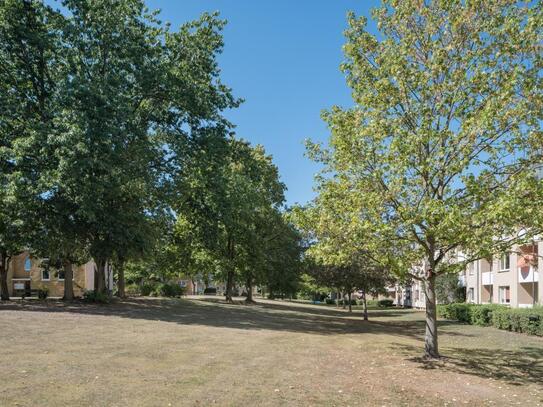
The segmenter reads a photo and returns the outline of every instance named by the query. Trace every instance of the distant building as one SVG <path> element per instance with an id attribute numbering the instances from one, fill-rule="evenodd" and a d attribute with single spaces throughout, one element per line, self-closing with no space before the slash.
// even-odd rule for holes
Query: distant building
<path id="1" fill-rule="evenodd" d="M 52 266 L 42 259 L 34 257 L 27 251 L 12 258 L 8 266 L 7 280 L 9 295 L 15 297 L 36 295 L 37 290 L 44 289 L 48 290 L 48 295 L 54 297 L 62 297 L 64 293 L 64 270 Z M 73 265 L 73 287 L 75 296 L 82 296 L 85 290 L 94 290 L 94 285 L 95 263 L 91 261 L 83 265 L 79 266 Z M 111 290 L 113 286 L 113 274 L 110 267 L 106 267 L 106 286 Z"/>

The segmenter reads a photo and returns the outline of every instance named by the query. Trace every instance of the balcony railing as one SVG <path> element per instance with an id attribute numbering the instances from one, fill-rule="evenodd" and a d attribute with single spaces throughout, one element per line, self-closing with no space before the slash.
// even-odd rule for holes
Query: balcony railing
<path id="1" fill-rule="evenodd" d="M 527 283 L 538 282 L 539 280 L 539 272 L 532 266 L 527 266 L 523 267 L 519 267 L 518 269 L 518 273 L 519 283 Z"/>
<path id="2" fill-rule="evenodd" d="M 485 285 L 493 285 L 494 281 L 494 276 L 492 272 L 483 272 L 482 275 L 482 284 Z"/>

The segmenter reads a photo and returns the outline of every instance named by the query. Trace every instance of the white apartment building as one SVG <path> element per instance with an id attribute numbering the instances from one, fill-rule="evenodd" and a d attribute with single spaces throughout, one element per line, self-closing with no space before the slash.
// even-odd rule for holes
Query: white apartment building
<path id="1" fill-rule="evenodd" d="M 471 303 L 484 304 L 492 303 L 508 305 L 512 307 L 526 308 L 543 303 L 543 285 L 539 282 L 540 274 L 538 267 L 543 250 L 543 241 L 539 240 L 532 243 L 514 247 L 510 252 L 488 259 L 482 259 L 470 264 L 465 272 L 466 290 L 466 301 Z"/>

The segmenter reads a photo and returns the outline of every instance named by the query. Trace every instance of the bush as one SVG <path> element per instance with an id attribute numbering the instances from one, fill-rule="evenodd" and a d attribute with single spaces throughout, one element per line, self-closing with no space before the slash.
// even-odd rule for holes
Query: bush
<path id="1" fill-rule="evenodd" d="M 381 307 L 392 307 L 393 305 L 393 300 L 391 299 L 383 299 L 378 301 L 378 306 Z"/>
<path id="2" fill-rule="evenodd" d="M 83 299 L 88 302 L 98 303 L 102 303 L 102 304 L 111 302 L 110 301 L 110 299 L 108 295 L 103 293 L 96 292 L 93 290 L 86 290 L 83 295 Z"/>
<path id="3" fill-rule="evenodd" d="M 45 287 L 43 288 L 38 289 L 37 294 L 39 299 L 41 300 L 45 300 L 48 296 L 48 288 Z"/>
<path id="4" fill-rule="evenodd" d="M 157 284 L 145 283 L 141 285 L 140 284 L 139 291 L 142 296 L 147 296 L 151 295 L 151 293 L 155 291 L 156 285 Z"/>
<path id="5" fill-rule="evenodd" d="M 184 294 L 184 288 L 174 283 L 158 283 L 150 295 L 158 296 L 169 297 L 179 297 Z"/>
<path id="6" fill-rule="evenodd" d="M 380 301 L 372 299 L 374 300 L 368 300 L 366 301 L 368 309 L 370 307 L 377 307 L 379 306 L 379 302 Z"/>
<path id="7" fill-rule="evenodd" d="M 483 326 L 494 326 L 495 328 L 533 335 L 543 336 L 543 308 L 538 307 L 527 309 L 514 309 L 502 305 L 492 304 L 487 304 L 481 305 L 461 303 L 454 303 L 445 305 L 438 305 L 438 315 L 443 318 Z"/>
<path id="8" fill-rule="evenodd" d="M 470 323 L 475 325 L 482 326 L 488 326 L 492 325 L 492 314 L 497 310 L 505 307 L 495 304 L 485 304 L 483 305 L 475 305 L 470 307 Z"/>
<path id="9" fill-rule="evenodd" d="M 325 300 L 326 304 L 330 305 L 335 304 L 336 304 L 336 300 L 330 298 L 326 298 Z"/>
<path id="10" fill-rule="evenodd" d="M 499 309 L 498 309 L 492 313 L 492 324 L 495 328 L 533 335 L 543 336 L 543 309 L 539 307 L 528 309 L 512 309 L 504 307 Z"/>
<path id="11" fill-rule="evenodd" d="M 125 291 L 126 295 L 130 296 L 134 296 L 142 294 L 141 293 L 140 288 L 137 284 L 131 283 L 133 284 L 129 284 L 125 287 Z"/>
<path id="12" fill-rule="evenodd" d="M 217 293 L 217 289 L 214 287 L 208 287 L 204 289 L 204 295 L 216 295 Z"/>
<path id="13" fill-rule="evenodd" d="M 438 317 L 439 316 L 445 319 L 454 320 L 465 323 L 471 323 L 471 313 L 470 309 L 474 305 L 465 303 L 452 303 L 450 304 L 441 304 L 437 306 Z"/>

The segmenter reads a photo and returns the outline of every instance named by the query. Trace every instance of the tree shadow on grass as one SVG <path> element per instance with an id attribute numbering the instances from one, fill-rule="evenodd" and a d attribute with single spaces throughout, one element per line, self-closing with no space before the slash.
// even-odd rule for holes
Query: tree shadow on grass
<path id="1" fill-rule="evenodd" d="M 512 385 L 543 384 L 543 348 L 529 346 L 519 348 L 519 350 L 503 349 L 443 347 L 441 351 L 442 358 L 438 360 L 427 360 L 421 357 L 412 355 L 421 352 L 418 348 L 404 344 L 394 344 L 396 348 L 401 350 L 409 360 L 417 364 L 419 368 L 427 370 L 437 369 L 449 372 L 472 375 L 488 379 L 502 380 Z"/>
<path id="2" fill-rule="evenodd" d="M 260 302 L 253 306 L 242 306 L 238 304 L 227 304 L 217 299 L 207 300 L 187 300 L 156 298 L 131 298 L 103 305 L 91 304 L 78 301 L 71 302 L 55 301 L 30 301 L 5 303 L 0 306 L 0 310 L 10 310 L 44 312 L 59 312 L 91 315 L 112 316 L 126 318 L 160 321 L 190 326 L 195 325 L 246 330 L 270 330 L 323 335 L 346 334 L 383 334 L 420 340 L 424 333 L 424 323 L 423 319 L 411 320 L 371 320 L 373 314 L 370 312 L 370 321 L 363 321 L 361 313 L 354 314 L 335 310 L 322 310 L 317 308 Z M 455 333 L 461 336 L 469 336 L 461 333 Z M 451 324 L 449 321 L 442 324 Z"/>

